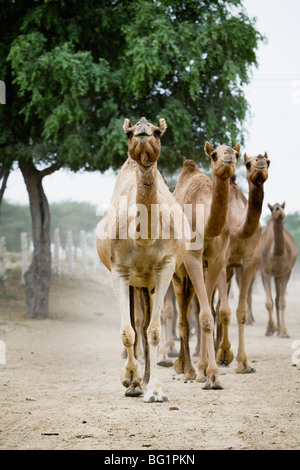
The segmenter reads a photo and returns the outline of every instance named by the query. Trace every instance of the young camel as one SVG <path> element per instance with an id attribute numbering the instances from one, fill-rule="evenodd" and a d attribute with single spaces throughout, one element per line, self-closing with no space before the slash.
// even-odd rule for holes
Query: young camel
<path id="1" fill-rule="evenodd" d="M 177 373 L 184 372 L 183 379 L 187 380 L 196 378 L 195 371 L 191 363 L 189 345 L 189 325 L 188 321 L 189 305 L 195 292 L 200 305 L 199 321 L 201 331 L 200 354 L 197 381 L 205 382 L 205 389 L 217 389 L 222 387 L 215 358 L 214 341 L 213 337 L 214 321 L 211 308 L 212 296 L 216 281 L 224 263 L 229 233 L 226 223 L 229 195 L 230 177 L 235 173 L 235 167 L 241 144 L 237 144 L 234 148 L 224 145 L 213 148 L 210 143 L 206 142 L 205 151 L 211 160 L 212 180 L 201 171 L 192 160 L 185 161 L 174 192 L 174 197 L 182 207 L 186 204 L 192 204 L 194 220 L 197 207 L 204 207 L 204 230 L 201 235 L 204 239 L 201 247 L 189 250 L 184 265 L 173 275 L 173 284 L 179 309 L 179 327 L 181 342 L 179 356 L 175 363 L 175 369 Z M 191 229 L 193 234 L 194 227 L 192 219 Z M 204 268 L 206 272 L 206 284 L 204 278 Z"/>
<path id="2" fill-rule="evenodd" d="M 274 277 L 275 282 L 276 294 L 277 334 L 283 337 L 288 337 L 285 321 L 285 313 L 286 301 L 285 297 L 287 284 L 296 261 L 297 255 L 297 246 L 294 239 L 284 225 L 283 221 L 285 217 L 284 209 L 286 204 L 278 204 L 273 205 L 267 204 L 271 212 L 271 217 L 268 222 L 262 236 L 260 259 L 260 268 L 262 279 L 266 294 L 266 305 L 269 315 L 269 320 L 267 326 L 266 335 L 272 335 L 276 330 L 272 317 L 273 303 L 271 291 L 271 278 Z"/>
<path id="3" fill-rule="evenodd" d="M 126 118 L 123 127 L 128 140 L 128 158 L 119 172 L 111 201 L 111 211 L 104 215 L 97 229 L 97 247 L 100 258 L 111 273 L 113 286 L 119 305 L 121 316 L 121 338 L 127 350 L 127 359 L 121 373 L 121 381 L 126 390 L 125 396 L 138 396 L 143 394 L 142 386 L 142 377 L 140 365 L 134 354 L 135 335 L 133 313 L 133 287 L 142 288 L 146 303 L 146 317 L 145 322 L 146 340 L 145 369 L 143 384 L 146 388 L 143 398 L 144 402 L 165 402 L 167 398 L 163 392 L 157 374 L 157 351 L 159 346 L 161 323 L 161 308 L 174 271 L 183 263 L 186 253 L 185 238 L 176 238 L 176 227 L 173 219 L 183 221 L 183 211 L 174 199 L 157 168 L 157 163 L 160 153 L 161 145 L 160 138 L 166 130 L 165 119 L 160 119 L 157 126 L 150 123 L 143 117 L 134 126 Z M 169 238 L 163 236 L 164 229 L 170 229 Z M 172 206 L 174 218 L 170 219 L 170 210 Z M 169 220 L 169 224 L 162 225 L 162 220 Z"/>
<path id="4" fill-rule="evenodd" d="M 244 155 L 244 162 L 246 167 L 249 190 L 248 201 L 236 184 L 232 181 L 230 187 L 230 201 L 228 215 L 228 219 L 230 230 L 230 240 L 225 265 L 218 279 L 218 287 L 220 300 L 219 313 L 219 320 L 221 324 L 222 336 L 216 358 L 219 365 L 227 365 L 233 361 L 233 354 L 228 335 L 228 331 L 231 315 L 228 299 L 228 286 L 236 268 L 240 266 L 240 289 L 237 310 L 238 332 L 237 373 L 256 372 L 248 363 L 244 342 L 244 331 L 247 320 L 247 301 L 248 291 L 258 265 L 262 228 L 259 221 L 261 214 L 264 194 L 263 186 L 268 177 L 268 168 L 270 163 L 266 151 L 264 156 L 260 155 L 248 158 L 247 154 Z"/>

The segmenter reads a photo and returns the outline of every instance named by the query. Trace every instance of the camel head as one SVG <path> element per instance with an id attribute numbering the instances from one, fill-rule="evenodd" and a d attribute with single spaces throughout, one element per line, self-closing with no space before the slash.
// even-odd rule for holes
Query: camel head
<path id="1" fill-rule="evenodd" d="M 123 127 L 128 140 L 128 152 L 130 157 L 144 166 L 150 166 L 158 160 L 160 154 L 161 146 L 160 139 L 166 129 L 166 124 L 165 119 L 161 118 L 156 126 L 148 122 L 146 118 L 142 117 L 135 125 L 132 125 L 129 119 L 125 119 Z"/>
<path id="2" fill-rule="evenodd" d="M 263 156 L 259 154 L 258 156 L 248 157 L 246 153 L 244 155 L 244 163 L 246 167 L 247 171 L 247 175 L 248 181 L 252 182 L 256 186 L 262 186 L 268 177 L 268 168 L 270 164 L 270 160 L 268 158 L 267 151 Z"/>
<path id="3" fill-rule="evenodd" d="M 214 148 L 212 146 L 209 142 L 206 142 L 204 148 L 206 154 L 210 157 L 211 161 L 212 174 L 218 177 L 223 178 L 230 178 L 234 173 L 237 160 L 240 150 L 240 143 L 238 143 L 232 148 L 225 145 L 221 145 Z"/>
<path id="4" fill-rule="evenodd" d="M 279 203 L 274 204 L 273 206 L 269 204 L 268 203 L 268 208 L 270 209 L 272 216 L 273 219 L 277 221 L 278 220 L 282 220 L 285 218 L 285 214 L 284 210 L 285 206 L 285 201 L 284 203 L 280 205 Z"/>

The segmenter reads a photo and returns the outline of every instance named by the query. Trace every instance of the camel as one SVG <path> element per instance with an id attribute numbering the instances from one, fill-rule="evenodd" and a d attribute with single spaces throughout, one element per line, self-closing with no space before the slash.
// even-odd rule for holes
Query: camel
<path id="1" fill-rule="evenodd" d="M 185 161 L 173 194 L 176 199 L 183 208 L 185 204 L 192 204 L 194 219 L 197 207 L 202 207 L 204 211 L 204 229 L 202 234 L 204 238 L 202 246 L 197 249 L 190 249 L 184 263 L 179 270 L 174 273 L 173 284 L 179 309 L 179 328 L 181 342 L 179 356 L 175 363 L 175 369 L 177 373 L 183 372 L 183 380 L 190 380 L 195 379 L 200 382 L 205 382 L 205 389 L 218 389 L 223 388 L 219 375 L 219 370 L 216 364 L 213 337 L 214 321 L 211 308 L 212 296 L 218 275 L 224 264 L 229 233 L 226 223 L 229 197 L 230 177 L 235 173 L 235 167 L 240 148 L 239 142 L 232 148 L 223 144 L 214 148 L 206 141 L 204 149 L 211 161 L 212 180 L 200 170 L 192 160 Z M 191 363 L 189 345 L 189 327 L 188 316 L 190 303 L 195 293 L 196 293 L 200 306 L 199 320 L 201 332 L 200 353 L 197 378 Z M 191 220 L 191 227 L 193 233 L 194 220 Z M 206 272 L 206 282 L 204 278 L 204 268 Z"/>
<path id="2" fill-rule="evenodd" d="M 219 301 L 219 319 L 221 326 L 222 336 L 216 356 L 218 365 L 227 365 L 231 363 L 234 357 L 228 335 L 231 313 L 228 298 L 228 286 L 236 268 L 240 267 L 240 287 L 238 303 L 236 313 L 238 325 L 238 332 L 237 373 L 250 373 L 256 371 L 248 363 L 244 342 L 244 331 L 248 316 L 247 305 L 248 292 L 259 262 L 260 242 L 262 230 L 260 219 L 262 209 L 264 194 L 263 186 L 268 177 L 268 169 L 270 162 L 266 151 L 265 154 L 252 157 L 248 157 L 245 152 L 244 157 L 244 163 L 246 167 L 249 190 L 248 201 L 236 184 L 235 180 L 231 180 L 230 191 L 230 199 L 228 215 L 228 221 L 230 229 L 230 239 L 226 257 L 226 262 L 218 279 Z"/>
<path id="3" fill-rule="evenodd" d="M 166 293 L 174 271 L 183 263 L 186 253 L 186 241 L 184 236 L 180 237 L 176 235 L 177 227 L 173 220 L 184 221 L 184 214 L 166 185 L 157 167 L 157 161 L 160 155 L 161 145 L 160 139 L 166 129 L 165 119 L 159 119 L 158 125 L 153 125 L 143 116 L 134 126 L 126 118 L 123 127 L 128 140 L 128 156 L 117 177 L 109 211 L 104 215 L 97 228 L 97 248 L 100 259 L 111 273 L 112 283 L 121 314 L 121 339 L 127 350 L 127 360 L 121 372 L 121 382 L 126 389 L 125 396 L 143 396 L 143 402 L 162 402 L 168 399 L 162 390 L 157 373 L 157 351 L 159 346 L 161 323 L 161 311 Z M 145 348 L 145 370 L 142 378 L 141 366 L 134 353 L 135 329 L 133 310 L 134 287 L 141 288 L 143 293 L 146 307 L 146 315 L 144 327 L 146 343 Z M 169 229 L 169 236 L 165 236 L 165 231 Z M 172 207 L 172 218 L 169 214 Z"/>
<path id="4" fill-rule="evenodd" d="M 297 246 L 294 239 L 284 225 L 285 211 L 285 203 L 281 204 L 276 203 L 274 206 L 267 204 L 271 212 L 271 216 L 263 232 L 261 244 L 260 263 L 260 268 L 262 279 L 266 294 L 266 309 L 268 310 L 269 318 L 266 331 L 266 335 L 272 335 L 277 330 L 277 334 L 281 337 L 289 337 L 285 323 L 286 294 L 286 290 L 289 279 L 297 258 Z M 273 303 L 271 289 L 271 278 L 273 277 L 275 281 L 276 297 L 277 329 L 272 319 Z"/>

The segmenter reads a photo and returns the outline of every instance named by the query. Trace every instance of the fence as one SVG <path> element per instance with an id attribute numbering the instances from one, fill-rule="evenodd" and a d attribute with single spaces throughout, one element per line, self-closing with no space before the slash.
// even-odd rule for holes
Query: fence
<path id="1" fill-rule="evenodd" d="M 96 248 L 96 234 L 94 229 L 93 234 L 87 234 L 85 230 L 80 230 L 80 246 L 76 247 L 73 242 L 73 234 L 71 230 L 67 231 L 65 243 L 65 248 L 63 248 L 61 243 L 60 228 L 54 230 L 53 242 L 51 246 L 52 269 L 53 275 L 59 278 L 63 275 L 74 277 L 80 277 L 84 279 L 90 278 L 92 274 L 96 274 L 100 271 L 101 263 Z M 20 284 L 25 286 L 24 273 L 28 270 L 32 256 L 32 248 L 29 242 L 27 233 L 23 232 L 20 236 L 20 248 L 21 252 L 18 258 L 18 263 L 21 268 L 21 275 Z M 5 237 L 0 237 L 0 282 L 4 282 L 7 278 L 8 268 L 10 264 L 10 255 L 7 251 Z M 87 236 L 89 236 L 90 243 L 87 243 Z"/>

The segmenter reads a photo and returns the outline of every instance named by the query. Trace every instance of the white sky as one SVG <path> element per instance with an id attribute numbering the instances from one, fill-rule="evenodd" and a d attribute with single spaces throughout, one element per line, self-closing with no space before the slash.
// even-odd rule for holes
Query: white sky
<path id="1" fill-rule="evenodd" d="M 249 17 L 257 16 L 257 29 L 268 38 L 268 44 L 261 44 L 258 53 L 259 67 L 253 71 L 253 78 L 246 91 L 246 97 L 250 104 L 252 116 L 247 125 L 248 135 L 242 154 L 246 151 L 249 157 L 267 151 L 271 162 L 269 173 L 269 178 L 265 184 L 265 194 L 263 215 L 268 214 L 267 203 L 286 202 L 286 213 L 300 210 L 300 148 L 299 144 L 300 120 L 300 0 L 243 0 Z M 76 174 L 66 170 L 62 170 L 44 178 L 44 186 L 49 203 L 65 200 L 90 202 L 98 206 L 108 206 L 116 179 L 113 171 L 107 171 L 104 175 L 97 172 L 92 174 L 82 173 Z M 21 173 L 17 169 L 9 178 L 5 198 L 12 202 L 28 204 L 28 198 Z"/>

